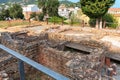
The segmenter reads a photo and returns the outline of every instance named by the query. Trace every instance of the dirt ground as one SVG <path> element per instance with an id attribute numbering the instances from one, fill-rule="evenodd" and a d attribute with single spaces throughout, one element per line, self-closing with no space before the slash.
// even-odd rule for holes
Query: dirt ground
<path id="1" fill-rule="evenodd" d="M 92 40 L 90 39 L 99 41 L 103 42 L 107 42 L 114 46 L 116 49 L 117 47 L 119 51 L 120 47 L 120 30 L 110 29 L 98 29 L 87 27 L 79 27 L 67 25 L 57 25 L 57 24 L 55 25 L 51 23 L 47 24 L 45 23 L 47 22 L 32 22 L 32 24 L 31 25 L 17 26 L 5 28 L 0 28 L 0 32 L 10 32 L 25 31 L 29 31 L 31 36 L 32 35 L 40 34 L 40 33 L 45 31 L 50 32 L 64 34 L 64 35 L 74 37 L 79 39 L 83 38 L 81 39 Z"/>
<path id="2" fill-rule="evenodd" d="M 40 23 L 34 23 L 34 25 L 19 26 L 4 28 L 6 29 L 1 28 L 0 31 L 1 32 L 10 32 L 25 31 L 29 31 L 30 36 L 31 35 L 34 35 L 39 34 L 43 32 L 63 34 L 63 35 L 73 37 L 79 40 L 79 39 L 94 40 L 101 42 L 107 43 L 106 42 L 110 44 L 109 46 L 111 47 L 111 50 L 113 50 L 117 52 L 119 52 L 120 48 L 120 30 L 118 30 L 112 29 L 114 30 L 108 29 L 98 29 L 87 27 L 77 27 L 66 25 L 54 25 L 49 23 L 48 26 L 46 23 L 42 22 Z"/>

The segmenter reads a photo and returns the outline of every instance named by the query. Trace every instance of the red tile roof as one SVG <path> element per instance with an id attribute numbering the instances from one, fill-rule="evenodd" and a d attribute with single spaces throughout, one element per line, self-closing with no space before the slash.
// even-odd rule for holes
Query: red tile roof
<path id="1" fill-rule="evenodd" d="M 120 11 L 120 8 L 109 8 L 110 11 Z"/>
<path id="2" fill-rule="evenodd" d="M 120 12 L 120 8 L 109 8 L 108 13 L 109 11 L 109 13 L 114 15 L 116 17 L 120 17 L 120 13 L 116 13 L 117 12 Z M 115 12 L 115 13 L 110 13 L 111 12 Z"/>

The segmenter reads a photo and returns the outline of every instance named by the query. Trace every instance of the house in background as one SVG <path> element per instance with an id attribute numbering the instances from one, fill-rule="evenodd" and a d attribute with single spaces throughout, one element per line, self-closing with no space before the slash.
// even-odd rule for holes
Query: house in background
<path id="1" fill-rule="evenodd" d="M 70 12 L 67 7 L 63 4 L 61 4 L 58 9 L 58 12 L 59 16 L 66 17 L 64 18 L 69 18 L 69 14 Z"/>
<path id="2" fill-rule="evenodd" d="M 38 13 L 42 12 L 42 9 L 39 9 L 37 5 L 33 4 L 25 6 L 22 7 L 23 11 L 23 12 L 25 19 L 29 19 L 30 18 L 30 14 L 35 13 L 33 12 Z"/>
<path id="3" fill-rule="evenodd" d="M 113 15 L 118 21 L 119 25 L 120 23 L 120 8 L 110 8 L 108 11 L 108 13 Z"/>
<path id="4" fill-rule="evenodd" d="M 69 18 L 70 11 L 71 12 L 72 12 L 76 14 L 78 13 L 76 12 L 80 9 L 77 7 L 74 8 L 72 7 L 67 8 L 65 5 L 66 4 L 61 4 L 58 9 L 58 14 L 63 17 L 68 18 Z"/>

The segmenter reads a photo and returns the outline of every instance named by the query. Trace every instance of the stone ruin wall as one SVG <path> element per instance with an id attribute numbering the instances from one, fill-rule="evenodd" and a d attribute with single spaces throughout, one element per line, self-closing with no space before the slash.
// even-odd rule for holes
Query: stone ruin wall
<path id="1" fill-rule="evenodd" d="M 10 36 L 10 33 L 3 33 L 1 37 L 1 43 L 6 46 L 10 48 L 11 49 L 15 50 L 15 51 L 20 53 L 28 57 L 29 55 L 29 58 L 31 54 L 32 56 L 32 54 L 37 52 L 37 46 L 38 46 L 36 42 L 33 42 L 31 41 L 28 43 L 24 41 L 25 39 L 18 40 L 13 38 L 11 34 Z M 32 57 L 31 56 L 31 58 L 32 58 Z"/>
<path id="2" fill-rule="evenodd" d="M 54 49 L 44 45 L 45 46 L 39 46 L 40 53 L 39 56 L 40 56 L 39 59 L 40 63 L 60 73 L 68 77 L 70 77 L 70 79 L 76 79 L 80 80 L 78 79 L 85 80 L 98 80 L 100 77 L 99 70 L 104 67 L 105 67 L 105 65 L 103 66 L 105 59 L 104 53 L 105 54 L 107 50 L 107 49 L 103 43 L 101 43 L 94 41 L 90 40 L 92 41 L 83 41 L 83 40 L 81 41 L 75 40 L 75 38 L 65 36 L 61 34 L 57 33 L 49 33 L 48 35 L 48 39 L 51 40 L 58 42 L 65 41 L 72 42 L 73 42 L 87 46 L 92 48 L 92 51 L 89 52 L 92 52 L 88 55 L 84 55 L 76 52 L 74 53 L 69 51 L 65 52 L 67 51 L 62 51 Z M 105 80 L 106 80 L 109 78 L 104 76 L 104 77 L 101 78 Z M 106 74 L 101 74 L 103 75 L 105 75 Z M 68 42 L 64 43 L 66 44 Z M 93 73 L 93 74 L 91 73 L 92 71 Z M 100 61 L 102 62 L 99 62 Z"/>
<path id="3" fill-rule="evenodd" d="M 69 68 L 65 65 L 69 60 L 70 59 L 65 56 L 62 55 L 64 54 L 65 55 L 63 51 L 58 51 L 52 48 L 50 48 L 46 47 L 46 48 L 42 46 L 40 46 L 39 49 L 40 49 L 39 54 L 39 63 L 40 63 L 45 66 L 48 67 L 53 70 L 66 76 L 67 76 L 71 77 L 70 73 L 69 75 L 70 71 Z"/>
<path id="4" fill-rule="evenodd" d="M 109 44 L 96 41 L 97 40 L 94 40 L 90 39 L 92 40 L 87 39 L 89 40 L 80 39 L 70 36 L 66 36 L 65 34 L 59 33 L 48 33 L 48 39 L 51 40 L 55 41 L 56 42 L 62 42 L 60 41 L 67 42 L 72 42 L 84 45 L 89 47 L 96 48 L 102 48 L 106 50 L 109 48 Z"/>
<path id="5" fill-rule="evenodd" d="M 1 33 L 0 41 L 1 43 L 2 44 L 11 49 L 15 50 L 15 51 L 20 53 L 25 56 L 31 58 L 29 59 L 34 59 L 32 60 L 38 61 L 38 59 L 36 55 L 38 55 L 38 47 L 39 41 L 45 38 L 45 35 L 40 35 L 39 34 L 40 38 L 37 36 L 29 36 L 28 37 L 27 32 L 18 32 L 14 33 L 4 32 L 5 33 Z M 19 75 L 18 70 L 18 64 L 17 60 L 18 61 L 17 59 L 13 57 L 13 59 L 11 59 L 7 62 L 2 64 L 2 66 L 0 66 L 0 71 L 5 70 L 8 74 L 13 75 L 15 74 L 16 75 L 14 76 Z M 32 69 L 32 67 L 26 64 L 24 64 L 25 66 L 25 72 L 30 71 L 28 70 Z M 0 50 L 1 52 L 5 52 L 2 50 Z"/>
<path id="6" fill-rule="evenodd" d="M 62 74 L 72 79 L 91 80 L 98 80 L 100 74 L 98 73 L 99 69 L 98 66 L 105 62 L 100 63 L 99 60 L 101 59 L 100 57 L 101 54 L 104 53 L 103 46 L 99 44 L 95 43 L 97 44 L 95 46 L 94 41 L 92 43 L 88 41 L 82 41 L 84 42 L 79 41 L 79 43 L 87 43 L 82 45 L 87 45 L 92 46 L 95 48 L 92 50 L 92 54 L 88 55 L 82 55 L 79 53 L 72 53 L 68 51 L 67 52 L 63 51 L 61 51 L 57 49 L 61 42 L 66 41 L 70 42 L 72 41 L 74 42 L 78 40 L 74 40 L 74 38 L 69 37 L 58 34 L 56 34 L 48 33 L 47 36 L 45 32 L 45 34 L 42 34 L 36 37 L 37 36 L 33 36 L 32 38 L 29 36 L 25 35 L 21 37 L 21 36 L 17 38 L 18 35 L 13 35 L 15 34 L 9 35 L 10 33 L 5 34 L 3 33 L 1 37 L 1 43 L 10 48 L 34 60 L 35 60 L 41 64 L 42 64 L 47 67 L 52 69 L 53 70 L 57 71 L 57 72 Z M 50 41 L 56 42 L 56 45 L 54 46 L 52 45 Z M 102 59 L 104 59 L 104 56 L 102 56 L 101 55 Z M 92 72 L 93 74 L 90 73 Z M 106 80 L 105 78 L 104 80 Z"/>
<path id="7" fill-rule="evenodd" d="M 96 80 L 99 78 L 98 74 L 99 75 L 97 71 L 101 68 L 97 67 L 100 65 L 99 60 L 100 59 L 98 55 L 83 55 L 80 53 L 74 52 L 76 53 L 72 53 L 68 51 L 64 52 L 65 51 L 60 51 L 55 49 L 46 47 L 47 48 L 43 48 L 43 46 L 40 46 L 39 62 L 44 65 L 54 70 L 55 71 L 60 73 L 70 78 L 71 79 L 80 79 L 85 80 L 82 78 L 86 78 L 88 80 L 88 79 L 91 80 L 89 79 L 94 80 L 92 79 Z M 91 75 L 90 76 L 91 72 L 89 72 L 88 76 L 85 76 L 87 73 L 87 70 L 90 70 L 94 72 L 95 73 Z M 85 72 L 86 72 L 86 73 L 82 73 Z M 80 73 L 81 71 L 81 75 Z M 104 57 L 103 58 L 104 60 Z M 83 68 L 85 69 L 82 69 Z M 96 76 L 96 79 L 95 78 Z"/>

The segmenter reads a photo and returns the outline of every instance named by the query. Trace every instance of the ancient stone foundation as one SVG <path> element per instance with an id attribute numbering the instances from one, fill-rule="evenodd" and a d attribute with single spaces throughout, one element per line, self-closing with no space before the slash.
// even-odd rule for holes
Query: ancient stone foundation
<path id="1" fill-rule="evenodd" d="M 105 60 L 105 56 L 103 55 L 107 53 L 106 52 L 107 49 L 104 44 L 94 41 L 86 41 L 82 40 L 75 42 L 77 41 L 73 38 L 61 35 L 51 33 L 41 33 L 40 35 L 34 36 L 30 36 L 29 37 L 28 32 L 24 32 L 10 33 L 6 32 L 1 34 L 1 43 L 6 46 L 28 57 L 53 70 L 64 75 L 64 76 L 68 77 L 72 80 L 99 80 L 100 78 L 103 80 L 108 80 L 109 76 L 107 76 L 107 71 L 106 73 L 107 67 L 104 62 Z M 89 54 L 85 54 L 81 52 L 78 51 L 80 50 L 75 51 L 65 50 L 66 45 L 70 43 L 76 43 L 85 47 L 84 48 L 88 48 L 88 46 L 91 50 Z M 27 65 L 25 63 L 26 69 L 26 71 L 29 71 L 31 68 Z M 11 64 L 6 64 L 9 65 Z M 87 49 L 83 49 L 85 50 Z M 43 78 L 42 80 L 44 80 Z M 12 62 L 11 63 L 12 65 Z"/>

